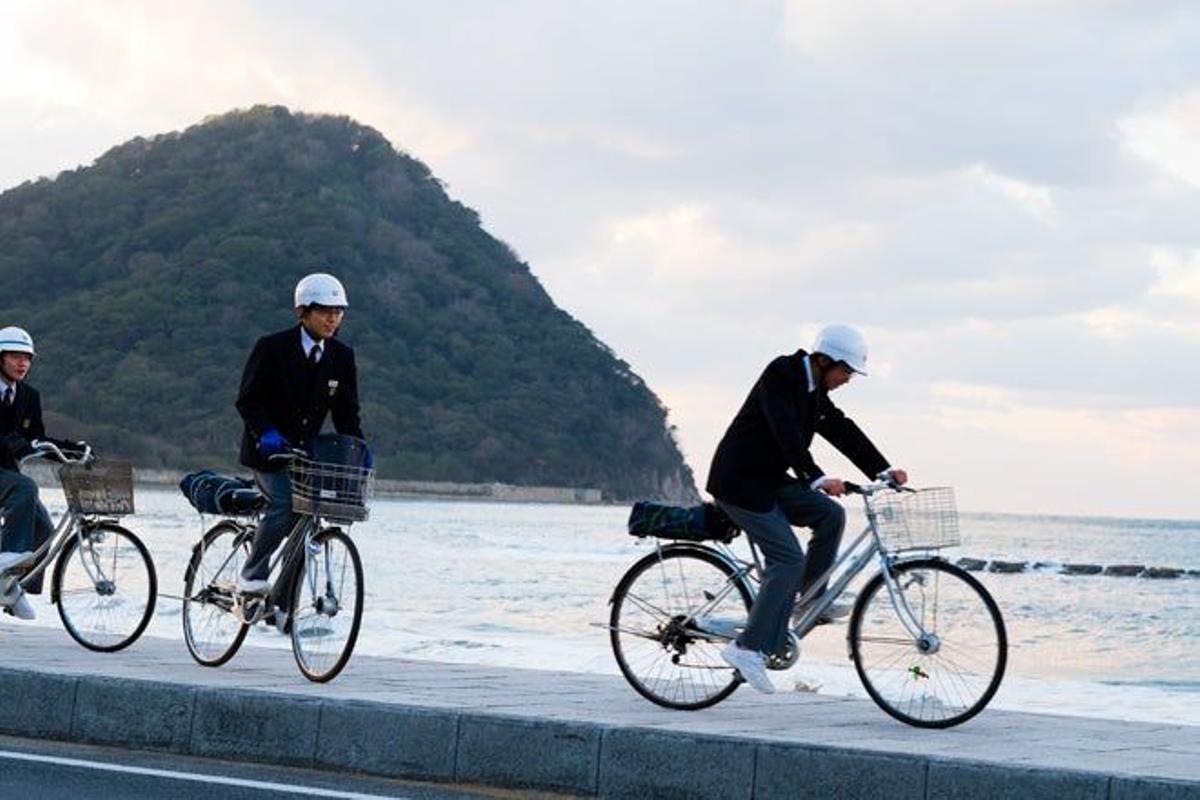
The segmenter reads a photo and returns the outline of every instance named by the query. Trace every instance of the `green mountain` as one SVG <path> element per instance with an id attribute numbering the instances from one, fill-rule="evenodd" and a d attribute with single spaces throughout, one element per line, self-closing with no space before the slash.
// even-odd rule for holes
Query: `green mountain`
<path id="1" fill-rule="evenodd" d="M 185 468 L 233 465 L 241 427 L 233 405 L 244 360 L 256 337 L 295 323 L 290 307 L 293 283 L 311 271 L 332 271 L 346 284 L 351 306 L 340 335 L 357 350 L 364 421 L 383 478 L 600 487 L 612 498 L 695 496 L 693 477 L 679 452 L 662 403 L 635 373 L 583 325 L 559 308 L 510 248 L 483 230 L 476 212 L 450 198 L 424 163 L 394 149 L 382 135 L 345 117 L 315 116 L 262 106 L 213 118 L 184 131 L 133 140 L 104 153 L 94 164 L 21 185 L 0 195 L 0 322 L 29 328 L 40 352 L 30 381 L 41 390 L 52 428 L 86 436 L 107 452 L 127 454 L 143 465 Z"/>

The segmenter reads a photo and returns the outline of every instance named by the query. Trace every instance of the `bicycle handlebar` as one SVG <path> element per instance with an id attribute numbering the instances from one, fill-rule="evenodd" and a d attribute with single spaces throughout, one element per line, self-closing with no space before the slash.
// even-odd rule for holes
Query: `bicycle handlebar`
<path id="1" fill-rule="evenodd" d="M 63 464 L 85 464 L 95 460 L 94 454 L 90 445 L 84 443 L 83 452 L 77 456 L 68 455 L 54 442 L 43 440 L 33 440 L 30 444 L 34 450 L 20 459 L 20 463 L 37 458 L 47 458 Z"/>
<path id="2" fill-rule="evenodd" d="M 856 494 L 866 496 L 875 494 L 882 490 L 887 489 L 899 492 L 915 492 L 916 490 L 900 484 L 893 479 L 887 478 L 888 479 L 878 480 L 863 485 L 848 481 L 843 481 L 843 486 L 847 494 Z"/>
<path id="3" fill-rule="evenodd" d="M 268 462 L 284 462 L 289 463 L 297 459 L 306 459 L 310 457 L 308 452 L 302 449 L 294 447 L 290 447 L 283 452 L 272 454 L 266 457 Z"/>

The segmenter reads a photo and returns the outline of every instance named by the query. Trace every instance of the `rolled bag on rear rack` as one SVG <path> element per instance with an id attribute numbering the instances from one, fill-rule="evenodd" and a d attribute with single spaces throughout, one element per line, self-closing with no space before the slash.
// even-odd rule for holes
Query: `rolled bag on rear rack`
<path id="1" fill-rule="evenodd" d="M 639 538 L 649 537 L 694 542 L 714 541 L 729 542 L 739 534 L 740 528 L 718 507 L 710 502 L 690 507 L 673 506 L 650 501 L 638 501 L 633 505 L 627 525 L 629 534 Z"/>
<path id="2" fill-rule="evenodd" d="M 265 504 L 265 498 L 252 481 L 247 479 L 221 475 L 209 470 L 202 470 L 184 476 L 180 483 L 180 490 L 196 510 L 202 514 L 247 515 L 259 511 Z"/>

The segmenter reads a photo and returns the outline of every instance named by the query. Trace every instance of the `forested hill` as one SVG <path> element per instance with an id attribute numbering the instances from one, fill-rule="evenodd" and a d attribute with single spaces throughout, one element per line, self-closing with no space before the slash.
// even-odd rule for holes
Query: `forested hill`
<path id="1" fill-rule="evenodd" d="M 424 163 L 394 149 L 380 133 L 344 117 L 305 115 L 277 107 L 257 107 L 212 118 L 184 131 L 128 141 L 87 166 L 0 193 L 0 325 L 22 324 L 35 336 L 39 354 L 30 380 L 42 393 L 50 430 L 87 436 L 106 451 L 127 454 L 146 467 L 232 466 L 241 425 L 233 406 L 243 362 L 256 337 L 294 324 L 290 297 L 296 280 L 313 270 L 335 272 L 346 284 L 351 306 L 340 336 L 357 350 L 364 421 L 382 477 L 600 487 L 612 498 L 695 496 L 693 478 L 676 445 L 662 404 L 639 377 L 583 325 L 557 307 L 514 251 L 482 229 L 477 213 L 450 198 Z"/>

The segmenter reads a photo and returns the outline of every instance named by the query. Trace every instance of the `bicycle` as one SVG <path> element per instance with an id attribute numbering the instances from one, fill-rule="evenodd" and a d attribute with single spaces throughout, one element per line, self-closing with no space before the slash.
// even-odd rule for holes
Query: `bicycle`
<path id="1" fill-rule="evenodd" d="M 205 532 L 195 547 L 185 573 L 183 624 L 186 644 L 193 658 L 203 666 L 217 667 L 229 661 L 240 648 L 251 625 L 270 620 L 290 636 L 294 657 L 302 675 L 314 682 L 328 682 L 338 675 L 349 661 L 359 633 L 363 608 L 363 572 L 359 553 L 343 526 L 368 519 L 368 504 L 373 488 L 373 469 L 316 461 L 303 451 L 293 451 L 280 457 L 289 462 L 293 510 L 298 516 L 284 544 L 273 557 L 270 566 L 270 587 L 263 594 L 244 594 L 236 589 L 236 581 L 249 554 L 264 501 L 251 516 L 223 518 Z M 287 611 L 277 616 L 285 598 Z"/>
<path id="2" fill-rule="evenodd" d="M 820 622 L 823 614 L 872 560 L 879 568 L 860 591 L 850 616 L 847 638 L 849 656 L 868 695 L 884 712 L 907 724 L 927 728 L 945 728 L 965 722 L 986 707 L 1001 683 L 1007 660 L 1007 633 L 996 602 L 974 576 L 936 555 L 937 550 L 961 543 L 953 490 L 945 487 L 914 491 L 881 481 L 862 486 L 846 483 L 848 491 L 862 496 L 868 524 L 818 582 L 796 602 L 799 609 L 783 652 L 768 657 L 768 669 L 789 669 L 799 657 L 800 640 Z M 763 569 L 759 549 L 750 541 L 751 561 L 739 559 L 728 545 L 739 532 L 735 528 L 725 541 L 661 543 L 626 572 L 612 594 L 609 628 L 612 647 L 621 672 L 639 694 L 666 708 L 693 710 L 711 706 L 731 695 L 743 680 L 721 659 L 719 649 L 740 633 L 756 595 Z"/>
<path id="3" fill-rule="evenodd" d="M 132 467 L 129 461 L 97 461 L 88 445 L 74 458 L 51 442 L 34 440 L 32 453 L 21 459 L 21 463 L 42 457 L 61 463 L 58 472 L 68 507 L 47 539 L 18 570 L 0 577 L 0 597 L 8 597 L 29 586 L 53 563 L 51 599 L 68 634 L 83 647 L 98 652 L 116 652 L 129 646 L 143 634 L 154 612 L 157 595 L 157 575 L 150 553 L 139 537 L 118 523 L 116 518 L 134 513 Z"/>

